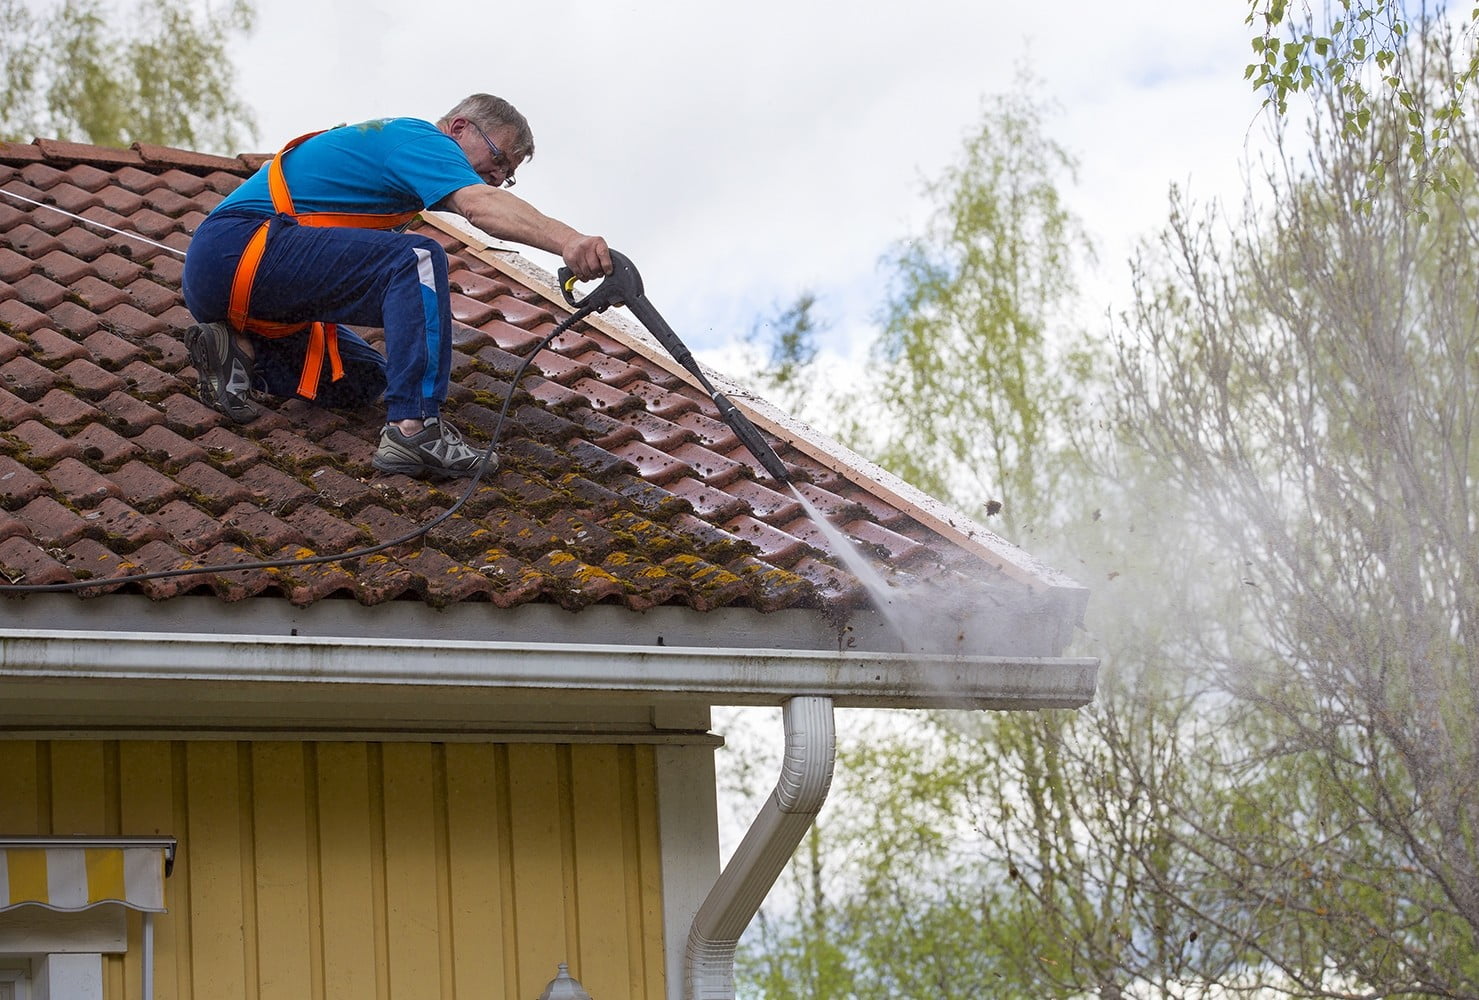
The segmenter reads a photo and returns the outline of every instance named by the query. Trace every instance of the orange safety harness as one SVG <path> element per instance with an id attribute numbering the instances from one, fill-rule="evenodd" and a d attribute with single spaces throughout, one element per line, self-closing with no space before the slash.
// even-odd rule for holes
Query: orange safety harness
<path id="1" fill-rule="evenodd" d="M 299 395 L 310 400 L 316 398 L 325 358 L 330 362 L 331 382 L 340 380 L 344 373 L 338 347 L 337 324 L 321 322 L 284 323 L 252 318 L 248 313 L 254 281 L 265 249 L 272 220 L 268 218 L 254 232 L 243 253 L 233 278 L 228 309 L 228 324 L 238 331 L 254 333 L 267 338 L 279 338 L 309 329 L 308 344 L 298 390 Z M 292 217 L 301 225 L 391 229 L 410 222 L 418 212 L 380 214 L 324 212 L 300 214 L 295 210 L 282 167 L 283 159 L 289 151 L 324 131 L 320 130 L 291 140 L 270 163 L 268 169 L 269 190 L 274 211 Z"/>

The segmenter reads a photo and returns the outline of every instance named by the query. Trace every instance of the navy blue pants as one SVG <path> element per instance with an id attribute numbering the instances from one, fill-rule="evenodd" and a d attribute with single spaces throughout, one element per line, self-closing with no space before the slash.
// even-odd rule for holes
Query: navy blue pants
<path id="1" fill-rule="evenodd" d="M 301 226 L 289 216 L 273 216 L 267 244 L 256 275 L 248 311 L 251 318 L 276 322 L 333 322 L 385 328 L 385 356 L 341 325 L 338 342 L 346 376 L 334 383 L 326 363 L 315 402 L 330 407 L 364 406 L 384 394 L 388 421 L 438 416 L 447 394 L 451 362 L 451 315 L 445 251 L 433 240 L 417 235 L 372 229 Z M 264 215 L 227 211 L 209 216 L 198 228 L 187 251 L 182 282 L 186 307 L 199 322 L 225 322 L 237 263 Z M 307 342 L 306 332 L 277 339 L 252 335 L 256 373 L 271 394 L 296 396 Z"/>

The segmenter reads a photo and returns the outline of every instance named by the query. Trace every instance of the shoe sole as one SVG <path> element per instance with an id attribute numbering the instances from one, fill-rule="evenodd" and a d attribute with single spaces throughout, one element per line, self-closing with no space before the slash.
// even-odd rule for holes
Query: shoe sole
<path id="1" fill-rule="evenodd" d="M 379 471 L 391 474 L 401 474 L 416 478 L 456 479 L 472 477 L 478 471 L 476 465 L 466 470 L 455 470 L 432 466 L 413 461 L 400 462 L 390 459 L 385 459 L 377 454 L 372 459 L 372 466 Z"/>
<path id="2" fill-rule="evenodd" d="M 445 479 L 469 478 L 477 474 L 479 467 L 483 464 L 481 454 L 478 461 L 465 470 L 453 469 L 436 465 L 430 465 L 414 457 L 399 458 L 377 451 L 372 458 L 372 466 L 379 471 L 394 474 L 402 474 L 416 478 L 425 477 Z M 494 454 L 487 459 L 487 472 L 495 471 L 499 466 L 498 456 Z"/>
<path id="3" fill-rule="evenodd" d="M 248 403 L 238 412 L 233 412 L 232 406 L 223 398 L 224 393 L 216 387 L 217 378 L 212 377 L 211 372 L 219 373 L 229 357 L 218 362 L 213 356 L 213 339 L 204 326 L 196 326 L 188 329 L 184 338 L 188 356 L 197 373 L 199 395 L 202 401 L 234 422 L 244 424 L 256 419 L 260 415 L 255 405 Z"/>

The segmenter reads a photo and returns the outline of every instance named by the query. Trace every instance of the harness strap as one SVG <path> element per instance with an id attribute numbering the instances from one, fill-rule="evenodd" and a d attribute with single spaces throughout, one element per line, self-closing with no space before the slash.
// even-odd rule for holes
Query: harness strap
<path id="1" fill-rule="evenodd" d="M 267 218 L 254 232 L 242 254 L 233 277 L 227 318 L 230 326 L 239 331 L 254 333 L 267 338 L 283 337 L 308 329 L 309 333 L 303 368 L 297 393 L 308 400 L 316 398 L 325 360 L 329 361 L 331 381 L 338 381 L 344 377 L 336 324 L 321 322 L 276 322 L 249 317 L 249 308 L 254 282 L 266 247 L 272 220 Z M 324 131 L 320 130 L 297 137 L 286 144 L 268 165 L 268 187 L 275 212 L 292 217 L 301 225 L 325 227 L 334 226 L 360 228 L 391 229 L 411 221 L 419 213 L 347 213 L 327 212 L 298 214 L 295 209 L 281 163 L 289 151 Z"/>

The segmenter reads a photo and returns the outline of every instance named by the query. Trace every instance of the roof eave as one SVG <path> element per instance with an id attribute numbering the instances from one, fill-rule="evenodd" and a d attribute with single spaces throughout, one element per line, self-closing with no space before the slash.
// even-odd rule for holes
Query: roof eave
<path id="1" fill-rule="evenodd" d="M 827 696 L 843 707 L 1016 709 L 1081 707 L 1094 696 L 1098 662 L 1093 658 L 968 656 L 685 647 L 637 647 L 613 645 L 230 635 L 193 636 L 131 632 L 64 632 L 0 629 L 0 686 L 31 681 L 167 682 L 183 693 L 192 685 L 360 685 L 487 689 L 550 694 L 721 705 L 773 705 L 797 695 Z"/>

